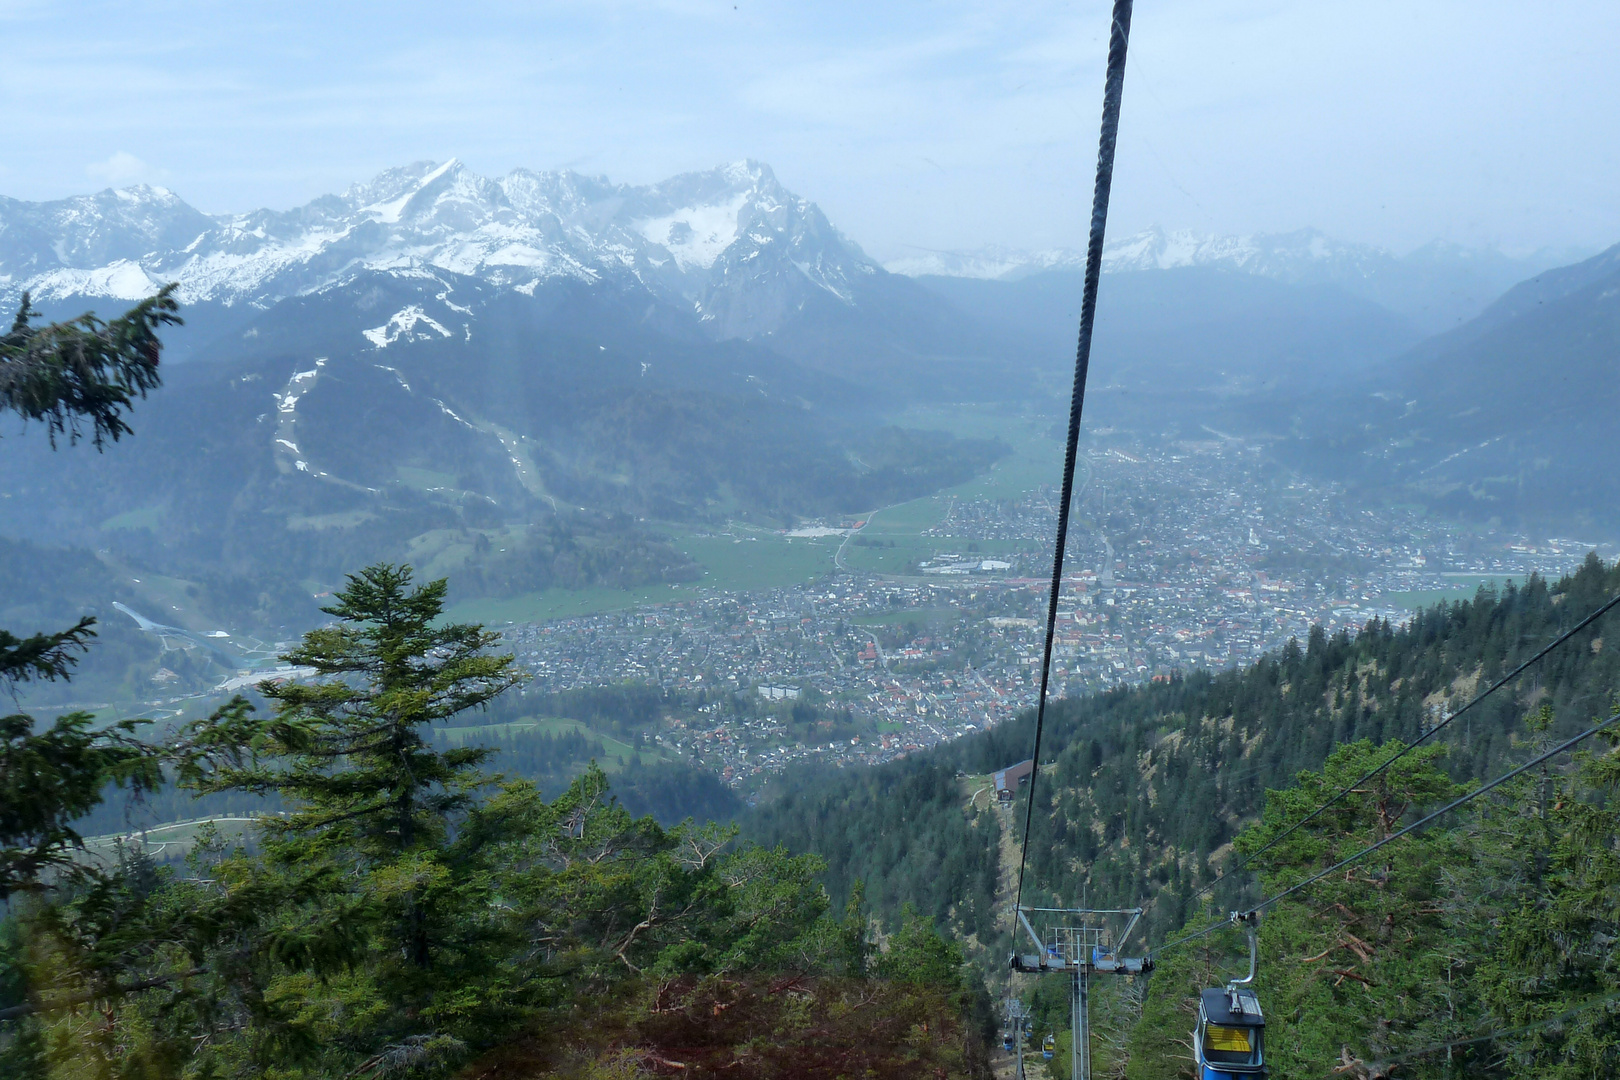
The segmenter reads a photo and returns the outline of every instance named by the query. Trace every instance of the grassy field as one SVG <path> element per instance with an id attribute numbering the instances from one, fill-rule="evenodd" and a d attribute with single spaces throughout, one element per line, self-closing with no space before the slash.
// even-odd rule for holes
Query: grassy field
<path id="1" fill-rule="evenodd" d="M 147 853 L 158 859 L 166 860 L 183 858 L 195 844 L 205 827 L 210 826 L 224 840 L 235 841 L 244 837 L 253 824 L 251 818 L 233 816 L 171 823 L 154 826 L 136 833 L 144 842 Z M 119 842 L 125 840 L 125 833 L 96 837 L 85 837 L 83 850 L 75 857 L 81 862 L 116 863 Z"/>
<path id="2" fill-rule="evenodd" d="M 1011 448 L 1011 453 L 996 463 L 987 474 L 942 493 L 964 499 L 1012 498 L 1043 485 L 1057 486 L 1061 482 L 1063 451 L 1062 440 L 1053 437 L 1054 418 L 1009 415 L 990 409 L 966 407 L 919 407 L 908 411 L 896 420 L 899 426 L 940 430 L 964 437 L 999 439 Z"/>
<path id="3" fill-rule="evenodd" d="M 997 438 L 1008 444 L 1012 451 L 982 476 L 934 495 L 874 511 L 861 535 L 884 546 L 868 547 L 851 544 L 844 549 L 844 564 L 850 568 L 879 573 L 904 574 L 916 562 L 942 551 L 965 552 L 966 541 L 955 541 L 949 536 L 921 536 L 923 532 L 942 526 L 953 500 L 965 501 L 1018 498 L 1043 485 L 1057 485 L 1061 480 L 1062 444 L 1052 437 L 1051 418 L 1007 416 L 989 409 L 955 408 L 913 408 L 897 420 L 902 426 L 943 430 L 965 437 Z M 978 541 L 978 551 L 986 555 L 1008 554 L 1023 549 L 1019 542 Z"/>
<path id="4" fill-rule="evenodd" d="M 990 409 L 964 407 L 912 408 L 893 420 L 902 427 L 946 431 L 959 436 L 1001 439 L 1012 451 L 981 477 L 935 495 L 875 510 L 861 536 L 882 546 L 844 546 L 844 564 L 851 569 L 896 575 L 909 573 L 916 562 L 942 551 L 966 551 L 967 541 L 920 535 L 941 524 L 953 500 L 1016 498 L 1043 484 L 1055 484 L 1060 480 L 1062 445 L 1051 436 L 1052 419 L 1009 416 Z M 801 584 L 833 570 L 841 537 L 790 538 L 774 531 L 734 524 L 727 535 L 697 535 L 669 527 L 673 545 L 704 567 L 702 580 L 678 587 L 656 586 L 622 590 L 608 589 L 562 590 L 504 598 L 463 601 L 450 608 L 450 618 L 494 625 L 559 618 L 624 609 L 682 599 L 694 588 L 707 592 L 758 590 Z M 447 536 L 441 549 L 426 539 L 412 556 L 432 567 L 466 557 Z M 979 541 L 977 550 L 988 557 L 1020 551 L 1020 543 Z"/>
<path id="5" fill-rule="evenodd" d="M 421 468 L 405 466 L 396 466 L 396 474 L 400 481 L 408 486 L 421 490 L 455 489 L 457 479 L 453 474 Z"/>
<path id="6" fill-rule="evenodd" d="M 788 537 L 772 532 L 738 529 L 730 536 L 675 538 L 674 546 L 687 554 L 704 567 L 705 573 L 700 583 L 702 588 L 713 590 L 753 590 L 806 582 L 833 570 L 833 556 L 842 538 L 838 536 L 816 538 Z"/>
<path id="7" fill-rule="evenodd" d="M 155 532 L 162 529 L 166 519 L 162 506 L 150 506 L 118 514 L 105 520 L 99 526 L 105 530 L 149 530 Z"/>
<path id="8" fill-rule="evenodd" d="M 806 582 L 831 571 L 840 537 L 792 538 L 770 530 L 735 527 L 730 535 L 672 534 L 671 544 L 698 562 L 705 570 L 701 580 L 676 586 L 660 585 L 623 589 L 560 590 L 495 599 L 487 598 L 463 601 L 450 606 L 450 619 L 495 625 L 569 617 L 676 601 L 692 596 L 695 591 L 735 591 L 765 589 Z"/>
<path id="9" fill-rule="evenodd" d="M 460 529 L 437 529 L 418 534 L 408 542 L 406 561 L 416 568 L 419 578 L 426 580 L 447 576 L 453 579 L 455 574 L 475 552 L 475 539 L 479 534 Z M 525 535 L 527 527 L 523 525 L 509 525 L 503 528 L 481 530 L 495 553 L 504 552 L 508 547 L 519 548 L 527 542 Z"/>
<path id="10" fill-rule="evenodd" d="M 1443 602 L 1473 599 L 1474 589 L 1459 589 L 1423 590 L 1385 593 L 1382 598 L 1392 606 L 1415 611 L 1420 608 L 1428 608 Z"/>
<path id="11" fill-rule="evenodd" d="M 523 594 L 500 598 L 482 598 L 457 602 L 448 607 L 445 617 L 452 621 L 497 625 L 554 619 L 628 609 L 643 605 L 670 602 L 693 594 L 668 586 L 650 586 L 625 590 L 601 588 L 578 590 L 557 590 L 547 593 Z"/>
<path id="12" fill-rule="evenodd" d="M 1503 575 L 1485 574 L 1446 574 L 1446 578 L 1456 580 L 1456 584 L 1443 589 L 1386 593 L 1384 598 L 1393 605 L 1413 610 L 1434 606 L 1439 603 L 1473 599 L 1479 587 L 1484 584 L 1493 584 L 1499 588 L 1514 579 Z"/>

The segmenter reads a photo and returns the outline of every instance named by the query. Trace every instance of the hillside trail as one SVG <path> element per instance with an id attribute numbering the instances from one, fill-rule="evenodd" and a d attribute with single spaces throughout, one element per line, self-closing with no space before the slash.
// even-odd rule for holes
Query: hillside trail
<path id="1" fill-rule="evenodd" d="M 976 808 L 978 792 L 986 792 L 989 806 L 984 811 L 995 815 L 999 828 L 997 852 L 998 868 L 994 925 L 1011 933 L 1012 948 L 1018 949 L 1018 930 L 1013 910 L 1019 854 L 1016 813 L 1017 799 L 1008 804 L 999 802 L 987 776 L 982 786 L 977 786 L 968 807 Z M 991 1067 L 996 1080 L 1018 1080 L 1016 1055 L 1003 1050 L 999 1041 L 992 1047 Z M 994 973 L 989 990 L 998 1001 L 1021 989 L 1005 966 L 1005 956 L 989 968 Z M 1033 1063 L 1026 1045 L 1025 1080 L 1037 1080 L 1046 1076 L 1036 1050 Z"/>
<path id="2" fill-rule="evenodd" d="M 963 809 L 971 817 L 983 814 L 992 814 L 998 828 L 997 853 L 997 884 L 995 895 L 993 924 L 997 930 L 1009 934 L 1006 940 L 1018 949 L 1018 929 L 1013 911 L 1019 855 L 1019 835 L 1016 811 L 1017 801 L 1003 804 L 997 799 L 988 776 L 968 778 L 963 787 Z M 998 997 L 1004 996 L 1011 985 L 1010 976 L 1004 969 L 1005 956 L 990 956 L 988 970 L 991 974 L 991 994 Z M 996 949 L 996 944 L 980 942 L 978 946 Z"/>

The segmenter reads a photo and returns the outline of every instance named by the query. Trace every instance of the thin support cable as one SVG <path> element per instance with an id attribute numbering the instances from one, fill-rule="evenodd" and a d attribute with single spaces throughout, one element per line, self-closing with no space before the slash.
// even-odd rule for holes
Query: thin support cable
<path id="1" fill-rule="evenodd" d="M 1156 955 L 1175 947 L 1209 935 L 1221 930 L 1230 929 L 1234 924 L 1229 920 L 1218 923 L 1203 930 L 1174 939 L 1156 949 L 1150 951 L 1150 955 Z"/>
<path id="2" fill-rule="evenodd" d="M 1620 711 L 1510 771 L 1459 797 L 1437 810 L 1276 894 L 1255 904 L 1246 914 L 1255 914 L 1357 862 L 1387 845 L 1425 827 L 1432 822 L 1482 795 L 1569 750 L 1620 721 Z M 1223 928 L 1223 924 L 1172 941 L 1155 950 L 1156 954 Z"/>
<path id="3" fill-rule="evenodd" d="M 1607 719 L 1591 726 L 1584 731 L 1509 772 L 1490 781 L 1415 822 L 1277 894 L 1261 901 L 1252 908 L 1250 912 L 1258 912 L 1356 862 L 1394 841 L 1421 829 L 1440 817 L 1568 750 L 1620 720 L 1620 713 L 1616 713 Z"/>
<path id="4" fill-rule="evenodd" d="M 1221 883 L 1239 872 L 1277 844 L 1336 804 L 1346 796 L 1383 772 L 1403 757 L 1415 750 L 1457 719 L 1521 675 L 1525 671 L 1620 604 L 1620 594 L 1616 594 L 1593 612 L 1471 700 L 1410 744 L 1341 790 L 1306 816 L 1203 886 L 1190 895 L 1192 900 L 1208 893 Z"/>
<path id="5" fill-rule="evenodd" d="M 1620 1003 L 1620 992 L 1589 999 L 1556 1015 L 1512 1028 L 1493 1030 L 1485 1034 L 1436 1044 L 1392 1058 L 1380 1059 L 1371 1064 L 1379 1071 L 1373 1075 L 1386 1074 L 1389 1068 L 1423 1057 L 1465 1046 L 1521 1035 L 1560 1024 L 1589 1009 Z M 1344 1075 L 1342 1071 L 1330 1075 L 1323 1080 L 1336 1080 Z"/>
<path id="6" fill-rule="evenodd" d="M 1090 356 L 1108 205 L 1110 196 L 1124 74 L 1133 0 L 1115 0 L 1113 7 L 1098 158 L 1084 282 L 1081 313 L 1050 591 L 1030 782 L 1018 872 L 1015 910 L 1021 903 L 1040 754 L 1049 683 L 1053 641 L 1066 542 L 1079 435 Z"/>

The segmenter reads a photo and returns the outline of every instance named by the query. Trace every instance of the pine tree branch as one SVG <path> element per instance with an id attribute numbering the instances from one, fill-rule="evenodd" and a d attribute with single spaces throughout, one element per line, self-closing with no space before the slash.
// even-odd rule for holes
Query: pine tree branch
<path id="1" fill-rule="evenodd" d="M 26 292 L 10 331 L 0 336 L 0 411 L 14 412 L 26 420 L 44 423 L 53 448 L 60 434 L 74 444 L 87 435 L 98 449 L 133 431 L 124 418 L 134 400 L 162 384 L 158 369 L 162 344 L 156 333 L 161 326 L 181 324 L 172 283 L 115 320 L 105 322 L 88 313 L 70 321 L 35 328 L 31 322 L 39 316 Z"/>
<path id="2" fill-rule="evenodd" d="M 0 628 L 0 686 L 14 688 L 17 683 L 38 680 L 51 681 L 69 679 L 78 659 L 75 653 L 88 650 L 89 639 L 96 636 L 93 628 L 96 619 L 86 616 L 70 629 L 52 634 L 37 633 L 27 638 L 19 638 Z"/>

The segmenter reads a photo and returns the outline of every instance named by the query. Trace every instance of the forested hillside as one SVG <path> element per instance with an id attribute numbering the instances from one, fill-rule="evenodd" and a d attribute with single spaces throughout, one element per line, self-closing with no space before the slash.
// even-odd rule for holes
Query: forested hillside
<path id="1" fill-rule="evenodd" d="M 1317 823 L 1259 865 L 1263 880 L 1240 874 L 1205 903 L 1194 894 L 1232 860 L 1233 845 L 1272 799 L 1262 831 L 1306 810 L 1309 793 L 1325 789 L 1302 772 L 1327 767 L 1335 779 L 1380 756 L 1374 746 L 1407 743 L 1620 591 L 1620 570 L 1593 559 L 1555 586 L 1539 580 L 1424 612 L 1403 628 L 1373 622 L 1355 637 L 1314 634 L 1245 670 L 1186 677 L 1054 704 L 1049 712 L 1030 844 L 1025 903 L 1147 908 L 1145 942 L 1160 943 L 1184 926 L 1256 901 L 1261 893 L 1381 828 L 1387 831 L 1445 792 L 1503 770 L 1607 714 L 1620 686 L 1620 662 L 1611 646 L 1620 614 L 1608 615 L 1443 732 L 1422 759 L 1433 774 L 1426 787 L 1383 801 L 1395 814 L 1380 823 L 1363 802 Z M 1011 947 L 1008 885 L 1001 834 L 1022 827 L 1022 798 L 1009 812 L 972 799 L 979 775 L 1029 756 L 1033 718 L 1020 722 L 874 771 L 790 782 L 744 821 L 750 838 L 822 855 L 835 901 L 858 878 L 887 917 L 905 902 L 946 919 L 958 933 L 985 944 L 992 973 Z M 1584 774 L 1552 770 L 1537 805 L 1548 809 L 1539 845 L 1522 835 L 1490 840 L 1483 849 L 1429 837 L 1383 869 L 1367 868 L 1361 891 L 1401 878 L 1402 902 L 1439 920 L 1435 895 L 1462 894 L 1494 862 L 1499 875 L 1518 853 L 1539 850 L 1537 874 L 1590 882 L 1592 868 L 1573 869 L 1586 842 L 1613 863 L 1617 832 L 1601 814 L 1613 759 L 1599 756 Z M 1390 912 L 1358 909 L 1353 886 L 1321 901 L 1344 906 L 1340 935 L 1300 952 L 1322 935 L 1320 902 L 1276 916 L 1300 925 L 1265 936 L 1269 979 L 1340 941 L 1372 941 L 1365 963 L 1417 964 L 1409 955 L 1463 934 L 1480 940 L 1513 905 L 1504 895 L 1454 908 L 1417 938 L 1375 924 Z M 1611 892 L 1600 917 L 1581 913 L 1572 884 L 1557 897 L 1523 895 L 1532 909 L 1566 908 L 1590 944 L 1556 943 L 1533 916 L 1521 930 L 1542 1012 L 1512 1007 L 1502 972 L 1497 991 L 1470 989 L 1476 1013 L 1457 1006 L 1449 1031 L 1468 1031 L 1479 1017 L 1537 1015 L 1576 1003 L 1576 987 L 1614 984 L 1612 961 L 1576 962 L 1559 949 L 1587 949 L 1615 927 Z M 1186 1057 L 1166 1041 L 1191 1028 L 1182 995 L 1216 978 L 1212 970 L 1155 975 L 1135 1054 L 1120 1053 L 1116 1065 Z M 1297 1023 L 1308 1025 L 1347 1005 L 1368 1006 L 1350 992 L 1379 982 L 1381 973 L 1339 961 L 1331 995 L 1316 987 L 1285 989 Z M 1343 1030 L 1347 1043 L 1381 1024 L 1385 1035 L 1351 1054 L 1409 1048 L 1434 1029 L 1401 1028 L 1402 1018 L 1432 1007 L 1403 998 L 1398 1015 L 1361 1014 Z M 1484 834 L 1513 815 L 1501 803 L 1450 824 L 1466 835 Z M 1453 982 L 1472 972 L 1459 962 L 1428 973 Z M 1296 1067 L 1325 1053 L 1325 1041 L 1286 1060 Z M 1277 793 L 1298 781 L 1307 793 L 1289 802 Z M 1230 937 L 1204 961 L 1229 960 Z"/>

